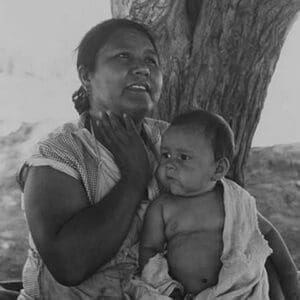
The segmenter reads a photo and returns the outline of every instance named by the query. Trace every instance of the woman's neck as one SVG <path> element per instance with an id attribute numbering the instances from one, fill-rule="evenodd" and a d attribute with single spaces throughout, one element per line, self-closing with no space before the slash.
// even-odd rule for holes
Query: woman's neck
<path id="1" fill-rule="evenodd" d="M 84 123 L 84 127 L 90 131 L 91 132 L 95 132 L 99 131 L 97 129 L 98 126 L 97 123 L 98 123 L 96 119 L 88 113 L 87 112 L 86 117 Z M 143 119 L 138 121 L 134 120 L 133 121 L 139 134 L 141 135 L 143 131 Z M 119 120 L 121 124 L 124 124 L 124 119 L 121 117 L 119 117 Z M 91 127 L 93 127 L 93 131 L 92 129 Z M 101 120 L 98 121 L 101 122 Z"/>

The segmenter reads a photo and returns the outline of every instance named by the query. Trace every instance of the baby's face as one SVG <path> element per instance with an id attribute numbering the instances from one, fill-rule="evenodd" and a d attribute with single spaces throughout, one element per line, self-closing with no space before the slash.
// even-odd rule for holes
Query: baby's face
<path id="1" fill-rule="evenodd" d="M 205 136 L 203 133 L 193 131 L 192 129 L 181 126 L 172 126 L 167 129 L 162 138 L 161 151 L 161 158 L 157 173 L 159 179 L 162 184 L 171 194 L 181 196 L 196 196 L 210 190 L 213 183 L 212 178 L 216 169 L 216 164 L 212 147 L 209 140 Z"/>

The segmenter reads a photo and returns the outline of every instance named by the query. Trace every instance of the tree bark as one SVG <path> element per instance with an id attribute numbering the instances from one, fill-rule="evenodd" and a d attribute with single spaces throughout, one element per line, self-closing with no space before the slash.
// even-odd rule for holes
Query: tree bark
<path id="1" fill-rule="evenodd" d="M 148 25 L 155 35 L 160 53 L 164 75 L 164 86 L 160 102 L 152 116 L 169 121 L 187 108 L 196 107 L 219 113 L 228 121 L 234 131 L 236 143 L 236 155 L 230 173 L 230 177 L 240 184 L 244 184 L 243 168 L 247 159 L 253 137 L 258 124 L 270 81 L 275 69 L 284 40 L 300 8 L 300 0 L 126 0 L 111 0 L 111 6 L 113 17 L 125 17 Z"/>

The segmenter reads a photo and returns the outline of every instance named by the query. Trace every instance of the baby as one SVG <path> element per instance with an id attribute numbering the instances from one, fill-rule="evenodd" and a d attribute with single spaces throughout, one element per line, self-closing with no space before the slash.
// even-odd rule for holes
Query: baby
<path id="1" fill-rule="evenodd" d="M 184 299 L 269 299 L 267 275 L 264 266 L 269 254 L 277 271 L 286 299 L 300 299 L 296 267 L 280 235 L 268 221 L 257 212 L 254 198 L 237 184 L 225 178 L 234 155 L 234 138 L 231 128 L 221 116 L 202 110 L 198 110 L 177 116 L 162 137 L 161 152 L 161 159 L 157 172 L 158 178 L 165 192 L 149 206 L 145 217 L 140 247 L 139 265 L 141 270 L 148 264 L 155 263 L 154 257 L 159 253 L 166 253 L 166 257 L 170 276 L 182 284 Z M 171 296 L 175 297 L 176 291 Z"/>

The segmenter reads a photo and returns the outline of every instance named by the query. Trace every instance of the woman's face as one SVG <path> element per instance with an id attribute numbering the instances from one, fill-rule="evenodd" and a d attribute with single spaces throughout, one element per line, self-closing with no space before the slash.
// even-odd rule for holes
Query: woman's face
<path id="1" fill-rule="evenodd" d="M 96 60 L 95 71 L 89 74 L 89 80 L 91 97 L 90 102 L 90 112 L 91 116 L 96 115 L 101 111 L 105 111 L 109 110 L 119 115 L 126 113 L 132 117 L 137 122 L 143 119 L 146 113 L 152 110 L 153 106 L 158 102 L 160 96 L 162 85 L 162 75 L 157 54 L 152 44 L 146 35 L 137 30 L 128 28 L 115 31 L 103 47 L 99 50 Z"/>

